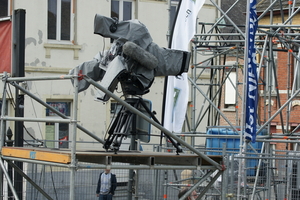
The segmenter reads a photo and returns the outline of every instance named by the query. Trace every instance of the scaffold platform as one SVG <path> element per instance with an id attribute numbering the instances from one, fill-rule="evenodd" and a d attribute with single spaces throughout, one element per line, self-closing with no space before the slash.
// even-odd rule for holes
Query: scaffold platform
<path id="1" fill-rule="evenodd" d="M 174 165 L 183 166 L 187 165 L 200 166 L 212 166 L 206 160 L 195 154 L 185 154 L 183 153 L 178 155 L 175 153 L 152 152 L 144 151 L 119 151 L 117 154 L 112 151 L 108 151 L 82 150 L 78 150 L 75 155 L 78 162 L 84 162 L 100 164 L 109 165 L 114 162 L 129 163 L 137 165 Z M 72 154 L 71 150 L 65 149 L 38 148 L 16 147 L 3 147 L 1 153 L 3 157 L 9 157 L 17 159 L 27 159 L 28 162 L 35 161 L 56 162 L 55 163 L 67 164 L 71 163 L 71 158 Z M 211 155 L 207 156 L 216 162 L 221 164 L 222 156 L 216 155 Z"/>

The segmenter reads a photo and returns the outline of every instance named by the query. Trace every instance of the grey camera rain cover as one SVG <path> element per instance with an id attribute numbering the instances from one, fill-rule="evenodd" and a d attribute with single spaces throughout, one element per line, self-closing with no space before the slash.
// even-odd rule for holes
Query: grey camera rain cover
<path id="1" fill-rule="evenodd" d="M 97 14 L 95 15 L 94 24 L 94 33 L 100 35 L 104 37 L 115 39 L 123 38 L 129 41 L 131 41 L 135 43 L 144 49 L 146 49 L 149 44 L 153 41 L 148 30 L 144 24 L 137 20 L 136 19 L 123 21 L 118 22 L 117 26 L 117 30 L 114 33 L 110 31 L 110 26 L 115 22 L 114 19 Z"/>
<path id="2" fill-rule="evenodd" d="M 123 38 L 126 40 L 133 42 L 138 45 L 142 48 L 151 53 L 158 59 L 158 65 L 156 69 L 154 69 L 154 76 L 158 76 L 179 75 L 183 72 L 188 72 L 188 65 L 190 57 L 190 53 L 184 51 L 178 50 L 159 47 L 158 45 L 154 43 L 148 30 L 144 24 L 135 19 L 131 20 L 122 21 L 118 22 L 116 32 L 111 32 L 110 27 L 115 21 L 114 19 L 97 14 L 96 15 L 94 21 L 94 33 L 100 35 L 104 37 L 108 37 L 114 39 L 118 39 Z M 145 76 L 149 76 L 148 72 L 145 68 L 143 73 L 143 69 L 139 69 L 141 75 Z"/>
<path id="3" fill-rule="evenodd" d="M 94 20 L 94 33 L 105 37 L 114 39 L 114 41 L 120 41 L 124 43 L 130 41 L 136 44 L 146 51 L 154 55 L 157 60 L 157 67 L 153 69 L 149 69 L 143 65 L 137 64 L 133 68 L 127 69 L 135 78 L 140 87 L 141 90 L 146 90 L 150 88 L 153 82 L 155 76 L 168 76 L 172 75 L 175 76 L 179 75 L 183 72 L 187 72 L 189 63 L 190 56 L 189 52 L 160 47 L 153 42 L 149 32 L 145 25 L 135 19 L 131 20 L 116 22 L 115 19 L 96 14 Z M 105 57 L 105 55 L 101 55 L 99 59 L 95 58 L 93 60 L 84 62 L 77 67 L 80 74 L 89 76 L 91 78 L 96 81 L 101 81 L 104 77 L 107 83 L 112 80 L 112 83 L 116 83 L 117 79 L 113 79 L 112 76 L 118 77 L 120 73 L 117 70 L 115 75 L 114 70 L 110 71 L 111 73 L 107 75 L 108 79 L 105 77 L 106 73 L 106 68 L 101 68 L 101 57 Z M 79 80 L 79 92 L 80 92 L 88 88 L 90 84 L 84 80 Z M 109 27 L 116 24 L 115 32 L 111 31 Z M 130 60 L 126 60 L 127 66 L 133 66 Z M 74 74 L 74 69 L 69 72 L 69 74 Z M 144 55 L 139 52 L 138 51 L 139 55 Z M 111 86 L 110 89 L 114 89 Z"/>

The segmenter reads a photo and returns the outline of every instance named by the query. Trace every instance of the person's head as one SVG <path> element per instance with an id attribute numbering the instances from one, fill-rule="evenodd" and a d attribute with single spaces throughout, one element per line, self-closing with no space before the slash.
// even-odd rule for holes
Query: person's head
<path id="1" fill-rule="evenodd" d="M 193 171 L 191 170 L 183 170 L 181 173 L 181 179 L 185 181 L 182 181 L 182 184 L 192 184 L 192 178 L 190 177 L 193 177 Z"/>
<path id="2" fill-rule="evenodd" d="M 110 173 L 110 169 L 106 169 L 103 171 L 107 174 Z"/>
<path id="3" fill-rule="evenodd" d="M 196 200 L 196 199 L 198 196 L 195 190 L 193 191 L 192 192 L 189 196 L 184 199 L 186 200 Z M 186 189 L 181 190 L 178 195 L 179 200 L 184 194 L 186 194 L 189 190 L 189 188 L 184 188 Z"/>

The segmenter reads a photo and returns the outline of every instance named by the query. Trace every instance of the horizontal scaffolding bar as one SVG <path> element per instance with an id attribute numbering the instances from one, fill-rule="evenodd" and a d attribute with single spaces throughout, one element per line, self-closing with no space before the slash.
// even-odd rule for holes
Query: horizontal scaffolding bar
<path id="1" fill-rule="evenodd" d="M 77 76 L 71 75 L 61 75 L 59 76 L 49 76 L 41 77 L 43 76 L 39 77 L 10 77 L 5 80 L 8 82 L 20 81 L 18 82 L 26 81 L 31 81 L 48 80 L 56 80 L 71 79 Z"/>
<path id="2" fill-rule="evenodd" d="M 264 25 L 260 24 L 259 23 L 258 28 L 284 28 L 282 27 L 289 28 L 300 28 L 300 25 L 293 25 L 287 24 L 289 25 L 282 24 L 278 25 L 280 24 L 276 25 Z M 210 23 L 202 22 L 198 22 L 199 25 L 215 25 L 220 26 L 233 27 L 233 25 L 231 24 L 220 24 Z M 238 27 L 246 27 L 246 25 L 235 25 Z"/>
<path id="3" fill-rule="evenodd" d="M 66 123 L 71 123 L 78 122 L 71 119 L 57 119 L 41 118 L 28 118 L 18 117 L 14 117 L 2 116 L 4 117 L 0 117 L 1 119 L 9 121 L 23 121 L 40 122 L 49 122 Z"/>
<path id="4" fill-rule="evenodd" d="M 211 166 L 189 166 L 168 165 L 155 165 L 151 166 L 145 165 L 109 165 L 109 167 L 112 169 L 145 169 L 152 170 L 156 169 L 165 170 L 174 169 L 183 170 L 187 169 L 194 170 L 213 170 L 217 169 Z M 94 165 L 82 164 L 78 164 L 78 169 L 106 169 L 108 166 L 108 165 Z"/>

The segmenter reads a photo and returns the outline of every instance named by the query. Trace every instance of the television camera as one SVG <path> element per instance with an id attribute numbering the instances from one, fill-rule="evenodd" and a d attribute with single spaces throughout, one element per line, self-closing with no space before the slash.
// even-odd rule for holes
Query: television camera
<path id="1" fill-rule="evenodd" d="M 85 62 L 77 66 L 79 74 L 89 77 L 95 81 L 100 81 L 100 84 L 112 92 L 116 89 L 118 83 L 120 83 L 123 93 L 125 97 L 125 101 L 137 109 L 142 110 L 148 114 L 152 119 L 159 123 L 141 96 L 148 93 L 155 77 L 160 76 L 177 76 L 188 71 L 190 56 L 189 52 L 160 47 L 154 43 L 145 25 L 135 19 L 133 20 L 120 21 L 116 18 L 111 18 L 96 14 L 94 21 L 94 34 L 98 34 L 103 37 L 113 39 L 110 49 L 106 51 L 100 52 L 90 61 Z M 122 107 L 119 112 L 108 132 L 108 136 L 105 140 L 104 148 L 107 150 L 111 148 L 117 153 L 122 142 L 123 138 L 129 137 L 133 133 L 139 134 L 137 124 L 137 116 L 124 107 Z M 96 95 L 96 100 L 104 102 L 109 100 L 109 96 L 99 89 Z M 89 87 L 89 83 L 83 79 L 80 79 L 78 87 L 79 93 Z M 168 139 L 177 149 L 177 153 L 182 151 L 179 144 L 174 141 L 173 139 L 166 135 Z M 74 69 L 69 72 L 74 75 Z"/>

